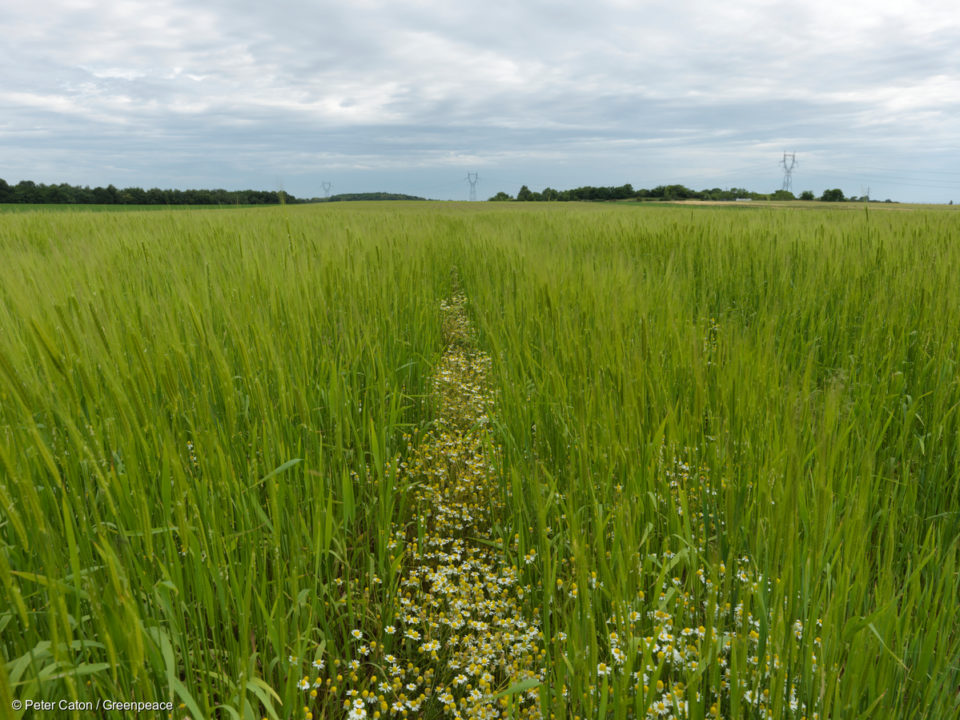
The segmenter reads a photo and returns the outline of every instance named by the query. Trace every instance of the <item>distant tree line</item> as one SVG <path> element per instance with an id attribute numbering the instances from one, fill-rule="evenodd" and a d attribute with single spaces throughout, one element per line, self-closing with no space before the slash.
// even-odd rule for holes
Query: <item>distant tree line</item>
<path id="1" fill-rule="evenodd" d="M 531 191 L 525 184 L 521 187 L 515 198 L 505 192 L 499 192 L 488 200 L 495 201 L 547 202 L 552 201 L 616 201 L 620 200 L 649 201 L 702 200 L 713 201 L 757 200 L 800 200 L 811 201 L 817 199 L 812 191 L 805 191 L 797 198 L 792 192 L 780 189 L 770 193 L 760 193 L 749 191 L 743 188 L 693 190 L 682 185 L 661 185 L 651 189 L 634 189 L 630 183 L 625 185 L 601 187 L 586 186 L 565 190 L 558 190 L 548 187 L 540 192 Z M 868 201 L 867 197 L 856 197 L 846 198 L 840 189 L 825 190 L 819 200 L 824 201 Z"/>
<path id="2" fill-rule="evenodd" d="M 247 190 L 231 191 L 220 189 L 181 190 L 152 188 L 147 190 L 137 187 L 118 189 L 112 184 L 105 187 L 74 186 L 65 183 L 48 185 L 27 180 L 21 181 L 12 186 L 0 178 L 0 203 L 68 204 L 173 205 L 261 205 L 285 203 L 297 203 L 317 201 L 300 199 L 282 191 Z"/>

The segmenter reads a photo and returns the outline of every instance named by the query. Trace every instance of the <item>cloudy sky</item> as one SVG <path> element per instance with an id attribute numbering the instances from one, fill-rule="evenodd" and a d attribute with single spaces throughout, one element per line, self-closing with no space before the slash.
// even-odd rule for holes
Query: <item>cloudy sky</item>
<path id="1" fill-rule="evenodd" d="M 907 201 L 960 202 L 960 15 L 955 0 L 726 0 L 592 0 L 381 1 L 115 0 L 2 0 L 0 12 L 0 178 L 91 185 L 284 189 L 298 196 L 322 196 L 325 181 L 335 192 L 394 191 L 445 199 L 468 198 L 467 172 L 478 173 L 480 198 L 528 185 L 533 189 L 631 183 L 637 188 L 678 182 L 695 188 L 740 187 L 767 192 L 781 187 L 783 152 L 795 152 L 794 191 L 840 187 L 846 193 Z"/>

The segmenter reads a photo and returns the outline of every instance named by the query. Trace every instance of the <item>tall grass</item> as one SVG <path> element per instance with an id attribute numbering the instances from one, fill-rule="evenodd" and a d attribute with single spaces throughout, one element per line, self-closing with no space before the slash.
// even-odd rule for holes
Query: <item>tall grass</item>
<path id="1" fill-rule="evenodd" d="M 513 530 L 543 558 L 543 621 L 579 640 L 554 647 L 555 684 L 572 688 L 565 711 L 596 714 L 597 659 L 610 658 L 609 617 L 643 593 L 657 608 L 658 572 L 677 573 L 676 590 L 703 601 L 754 602 L 762 652 L 782 658 L 808 711 L 824 717 L 954 717 L 960 708 L 960 578 L 960 330 L 954 320 L 960 300 L 960 237 L 955 216 L 942 212 L 881 212 L 652 209 L 532 211 L 514 219 L 514 232 L 481 232 L 463 260 L 464 284 L 500 374 L 501 425 L 508 466 L 525 481 L 514 505 Z M 766 582 L 754 594 L 723 584 L 716 599 L 704 593 L 697 569 L 716 579 L 718 564 L 734 567 L 746 557 Z M 683 672 L 692 717 L 710 713 L 710 673 Z M 582 589 L 593 571 L 600 590 L 565 599 L 551 577 L 566 563 Z M 725 715 L 750 714 L 733 700 L 716 708 Z M 798 619 L 805 629 L 799 648 L 791 628 Z"/>
<path id="2" fill-rule="evenodd" d="M 558 717 L 643 717 L 669 694 L 672 713 L 695 717 L 789 716 L 791 704 L 810 717 L 953 717 L 960 711 L 960 539 L 960 328 L 960 248 L 955 214 L 935 211 L 418 204 L 385 204 L 197 212 L 8 214 L 0 217 L 0 641 L 0 705 L 17 698 L 172 699 L 182 716 L 302 716 L 299 659 L 350 654 L 350 628 L 375 628 L 401 590 L 389 530 L 412 519 L 410 479 L 398 470 L 411 429 L 428 426 L 433 410 L 424 396 L 443 347 L 439 308 L 455 266 L 483 346 L 493 359 L 503 516 L 493 524 L 518 565 L 544 632 L 546 682 L 539 688 L 541 709 Z M 676 663 L 646 642 L 668 628 L 686 656 Z"/>
<path id="3" fill-rule="evenodd" d="M 397 452 L 400 435 L 421 418 L 424 384 L 441 349 L 437 301 L 445 295 L 450 265 L 441 233 L 407 240 L 424 220 L 397 210 L 367 214 L 289 208 L 225 213 L 21 214 L 4 217 L 0 228 L 3 280 L 0 296 L 0 404 L 0 653 L 7 662 L 0 675 L 4 713 L 12 698 L 172 700 L 193 716 L 286 717 L 276 698 L 297 697 L 286 676 L 287 656 L 320 634 L 334 635 L 365 609 L 359 602 L 332 610 L 340 595 L 335 582 L 374 567 L 390 575 L 381 528 L 389 526 L 394 501 L 392 485 L 366 483 L 367 469 L 381 478 L 385 460 Z"/>

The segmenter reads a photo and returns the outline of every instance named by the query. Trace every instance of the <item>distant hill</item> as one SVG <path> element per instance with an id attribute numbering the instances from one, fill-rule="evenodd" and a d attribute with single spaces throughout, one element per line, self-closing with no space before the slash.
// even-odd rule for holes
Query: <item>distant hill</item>
<path id="1" fill-rule="evenodd" d="M 368 193 L 350 193 L 334 195 L 324 199 L 320 199 L 320 201 L 328 202 L 351 201 L 394 201 L 398 200 L 415 201 L 423 201 L 427 198 L 396 193 L 378 192 L 370 192 Z"/>

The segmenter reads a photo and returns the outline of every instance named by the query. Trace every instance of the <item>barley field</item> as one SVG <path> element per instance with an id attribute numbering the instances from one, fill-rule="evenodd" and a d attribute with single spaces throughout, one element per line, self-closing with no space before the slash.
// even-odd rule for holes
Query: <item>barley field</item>
<path id="1" fill-rule="evenodd" d="M 722 207 L 623 204 L 339 203 L 256 209 L 0 213 L 0 717 L 125 717 L 104 703 L 139 703 L 142 717 L 256 718 L 956 718 L 960 711 L 960 213 L 951 209 L 860 206 Z"/>

